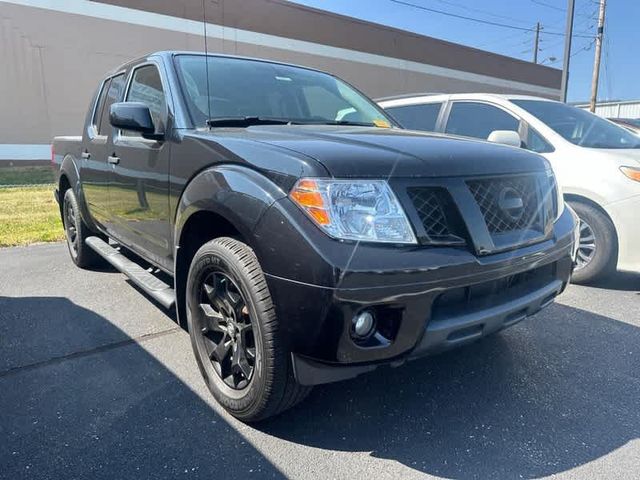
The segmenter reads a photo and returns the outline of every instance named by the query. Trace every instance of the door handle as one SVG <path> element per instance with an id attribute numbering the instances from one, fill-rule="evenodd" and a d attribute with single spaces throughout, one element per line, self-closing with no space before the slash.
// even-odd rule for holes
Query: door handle
<path id="1" fill-rule="evenodd" d="M 85 151 L 81 153 L 81 158 L 86 160 L 90 159 L 91 155 L 88 151 Z"/>
<path id="2" fill-rule="evenodd" d="M 119 164 L 120 160 L 120 158 L 116 156 L 109 156 L 108 159 L 108 163 L 115 165 Z"/>

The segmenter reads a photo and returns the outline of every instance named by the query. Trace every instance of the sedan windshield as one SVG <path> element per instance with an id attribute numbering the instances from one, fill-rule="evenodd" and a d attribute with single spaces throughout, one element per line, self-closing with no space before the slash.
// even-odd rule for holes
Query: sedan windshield
<path id="1" fill-rule="evenodd" d="M 211 126 L 247 126 L 257 124 L 275 124 L 279 123 L 357 125 L 388 127 L 392 122 L 374 103 L 344 82 L 328 74 L 312 70 L 263 61 L 224 57 L 196 55 L 177 55 L 176 66 L 190 115 L 196 125 L 205 125 L 208 121 Z"/>
<path id="2" fill-rule="evenodd" d="M 568 141 L 576 145 L 589 148 L 614 149 L 621 149 L 640 148 L 640 139 L 625 129 L 584 110 L 561 103 L 550 101 L 513 99 L 512 102 L 532 114 Z"/>

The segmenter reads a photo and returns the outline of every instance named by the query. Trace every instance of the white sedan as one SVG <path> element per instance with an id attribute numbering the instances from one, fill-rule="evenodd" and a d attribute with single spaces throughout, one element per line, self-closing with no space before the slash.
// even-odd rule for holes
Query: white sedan
<path id="1" fill-rule="evenodd" d="M 581 235 L 574 281 L 587 282 L 603 277 L 615 270 L 640 271 L 640 249 L 638 243 L 640 236 L 640 139 L 623 128 L 588 112 L 559 102 L 541 98 L 526 96 L 487 94 L 441 94 L 435 95 L 417 95 L 378 100 L 379 104 L 405 128 L 492 140 L 520 146 L 541 154 L 550 161 L 566 200 L 581 218 Z"/>

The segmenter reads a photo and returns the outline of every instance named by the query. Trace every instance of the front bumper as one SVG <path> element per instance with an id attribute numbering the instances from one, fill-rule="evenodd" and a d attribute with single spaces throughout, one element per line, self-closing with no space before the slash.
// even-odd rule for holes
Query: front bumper
<path id="1" fill-rule="evenodd" d="M 283 203 L 269 210 L 256 231 L 260 247 L 257 253 L 263 267 L 281 326 L 293 355 L 294 370 L 299 383 L 310 385 L 349 378 L 373 369 L 379 364 L 396 363 L 448 349 L 473 341 L 512 325 L 545 307 L 565 288 L 571 275 L 574 226 L 573 215 L 567 210 L 555 224 L 552 237 L 542 242 L 513 250 L 479 257 L 464 249 L 447 247 L 401 247 L 349 244 L 329 239 L 316 228 L 304 228 L 297 220 L 298 211 Z M 352 318 L 364 309 L 371 309 L 375 313 L 382 339 L 375 338 L 366 344 L 359 344 L 351 338 Z"/>
<path id="2" fill-rule="evenodd" d="M 640 224 L 637 220 L 640 207 L 640 196 L 636 195 L 627 199 L 609 204 L 605 207 L 615 226 L 617 235 L 618 245 L 618 262 L 617 266 L 619 270 L 640 272 L 640 250 L 638 247 L 638 241 L 640 238 Z"/>

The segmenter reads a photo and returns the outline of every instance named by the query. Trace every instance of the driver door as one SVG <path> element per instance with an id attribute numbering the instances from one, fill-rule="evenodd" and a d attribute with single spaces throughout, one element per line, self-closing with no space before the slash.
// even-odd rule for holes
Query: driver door
<path id="1" fill-rule="evenodd" d="M 110 161 L 112 169 L 109 187 L 109 208 L 114 224 L 114 236 L 122 241 L 130 248 L 154 263 L 168 270 L 173 268 L 172 261 L 171 230 L 169 208 L 169 165 L 171 143 L 163 140 L 152 140 L 143 138 L 139 133 L 127 131 L 116 131 L 110 146 Z M 143 102 L 149 107 L 157 134 L 166 132 L 168 115 L 167 98 L 159 63 L 149 62 L 133 68 L 124 98 L 124 102 Z"/>

